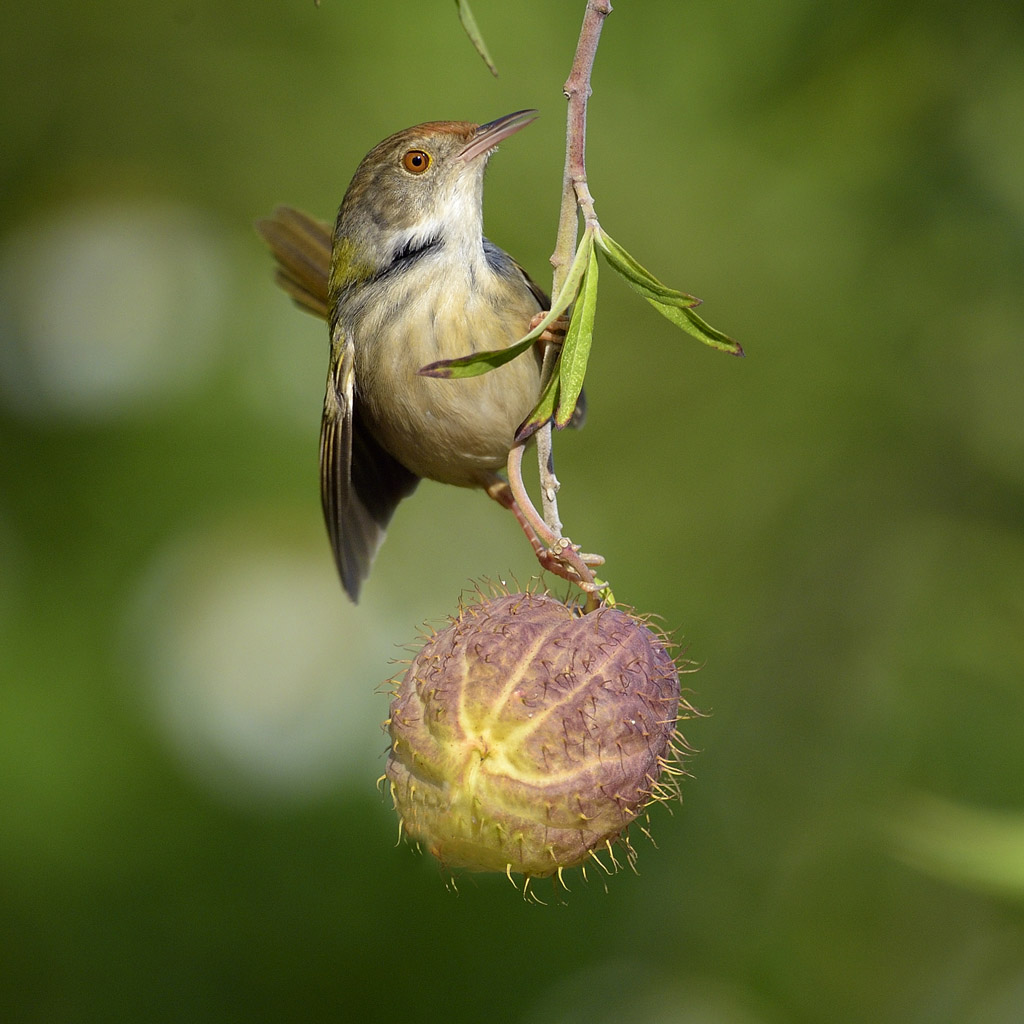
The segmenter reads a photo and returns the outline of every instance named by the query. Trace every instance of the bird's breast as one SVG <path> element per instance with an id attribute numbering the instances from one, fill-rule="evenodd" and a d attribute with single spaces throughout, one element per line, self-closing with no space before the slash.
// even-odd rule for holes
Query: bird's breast
<path id="1" fill-rule="evenodd" d="M 485 260 L 433 257 L 419 261 L 394 281 L 383 281 L 357 303 L 354 329 L 357 403 L 362 416 L 381 444 L 416 475 L 462 486 L 478 486 L 504 465 L 517 428 L 531 411 L 539 398 L 540 371 L 537 355 L 531 351 L 484 375 L 457 381 L 419 376 L 418 369 L 432 362 L 510 345 L 525 334 L 540 305 L 523 278 L 496 273 Z"/>

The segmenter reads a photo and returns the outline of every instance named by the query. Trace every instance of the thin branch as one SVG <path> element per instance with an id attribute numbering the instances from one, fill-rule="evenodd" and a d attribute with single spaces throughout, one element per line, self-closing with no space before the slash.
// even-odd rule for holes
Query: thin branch
<path id="1" fill-rule="evenodd" d="M 609 0 L 588 0 L 572 67 L 563 89 L 568 102 L 565 162 L 562 197 L 556 246 L 551 258 L 554 270 L 552 294 L 557 296 L 568 274 L 576 249 L 580 210 L 587 225 L 597 225 L 593 202 L 587 183 L 585 164 L 585 142 L 587 101 L 591 93 L 590 80 L 603 22 L 613 9 Z M 521 466 L 524 442 L 514 446 L 508 458 L 508 478 L 518 505 L 556 559 L 569 567 L 588 594 L 588 611 L 597 606 L 594 590 L 594 577 L 585 561 L 563 535 L 557 504 L 558 481 L 555 475 L 552 448 L 552 426 L 549 420 L 536 434 L 543 518 L 533 508 L 522 480 Z M 556 365 L 557 351 L 552 344 L 545 349 L 541 381 L 546 384 Z"/>
<path id="2" fill-rule="evenodd" d="M 592 199 L 587 184 L 585 161 L 587 103 L 592 91 L 590 81 L 597 48 L 604 20 L 612 10 L 611 4 L 605 0 L 588 0 L 586 11 L 572 67 L 563 90 L 568 101 L 565 164 L 563 178 L 563 189 L 557 243 L 550 261 L 555 268 L 554 291 L 556 293 L 567 272 L 575 251 L 578 221 L 577 204 L 587 221 L 596 221 Z"/>
<path id="3" fill-rule="evenodd" d="M 559 224 L 555 248 L 551 261 L 554 271 L 552 294 L 557 295 L 566 277 L 574 255 L 578 236 L 578 206 L 587 223 L 596 222 L 593 203 L 586 180 L 585 150 L 587 102 L 591 93 L 590 80 L 603 23 L 612 10 L 609 0 L 588 0 L 573 63 L 562 91 L 568 100 L 565 162 Z M 537 433 L 538 468 L 544 520 L 560 537 L 562 528 L 557 503 L 557 493 L 560 485 L 555 475 L 552 448 L 552 427 L 549 421 Z M 555 365 L 556 350 L 550 345 L 545 353 L 542 378 L 546 382 Z"/>
<path id="4" fill-rule="evenodd" d="M 557 504 L 557 494 L 560 488 L 560 483 L 555 475 L 552 436 L 552 425 L 550 421 L 538 430 L 536 439 L 543 517 L 548 526 L 560 537 L 563 532 Z"/>

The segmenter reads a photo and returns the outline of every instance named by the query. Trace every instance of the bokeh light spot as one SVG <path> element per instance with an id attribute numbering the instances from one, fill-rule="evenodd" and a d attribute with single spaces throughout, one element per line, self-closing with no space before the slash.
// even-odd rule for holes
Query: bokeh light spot
<path id="1" fill-rule="evenodd" d="M 197 380 L 218 350 L 217 340 L 225 318 L 226 262 L 214 230 L 195 211 L 179 206 L 140 204 L 134 206 L 109 204 L 59 208 L 44 219 L 27 223 L 0 245 L 0 402 L 25 415 L 97 419 L 132 411 L 157 399 L 175 397 Z"/>
<path id="2" fill-rule="evenodd" d="M 391 672 L 390 660 L 397 655 L 385 623 L 370 607 L 356 609 L 344 599 L 329 558 L 311 538 L 269 537 L 267 529 L 241 522 L 178 540 L 159 555 L 128 611 L 130 646 L 143 667 L 144 683 L 157 724 L 186 767 L 214 789 L 244 799 L 304 799 L 348 781 L 370 793 L 387 744 L 380 727 L 388 703 L 377 687 Z"/>

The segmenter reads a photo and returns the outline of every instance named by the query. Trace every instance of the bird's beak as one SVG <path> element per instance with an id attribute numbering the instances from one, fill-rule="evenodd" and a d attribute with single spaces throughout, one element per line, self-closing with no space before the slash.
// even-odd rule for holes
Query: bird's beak
<path id="1" fill-rule="evenodd" d="M 458 155 L 461 160 L 468 162 L 494 149 L 499 143 L 536 119 L 539 113 L 533 108 L 512 113 L 485 124 L 478 126 L 472 139 Z"/>

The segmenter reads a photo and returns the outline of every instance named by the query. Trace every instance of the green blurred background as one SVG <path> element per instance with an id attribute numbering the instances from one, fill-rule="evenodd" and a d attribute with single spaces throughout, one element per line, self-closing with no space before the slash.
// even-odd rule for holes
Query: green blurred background
<path id="1" fill-rule="evenodd" d="M 316 451 L 327 334 L 277 292 L 252 220 L 285 201 L 330 219 L 359 158 L 387 133 L 429 118 L 485 119 L 536 106 L 543 118 L 504 146 L 489 171 L 486 231 L 544 281 L 558 212 L 567 76 L 584 4 L 477 0 L 473 9 L 502 74 L 494 81 L 464 38 L 452 3 L 347 2 L 73 2 L 6 5 L 0 17 L 0 677 L 0 1020 L 17 1021 L 409 1020 L 546 1022 L 1020 1022 L 1024 1004 L 1024 15 L 1011 3 L 621 0 L 606 25 L 596 65 L 588 135 L 590 182 L 604 226 L 664 281 L 704 297 L 703 314 L 746 346 L 743 362 L 701 348 L 607 274 L 603 275 L 585 431 L 557 436 L 563 517 L 572 536 L 606 556 L 618 596 L 677 629 L 701 671 L 687 679 L 707 716 L 686 730 L 698 755 L 680 807 L 652 813 L 657 849 L 638 835 L 639 873 L 535 889 L 548 906 L 529 905 L 503 878 L 461 876 L 456 895 L 433 863 L 396 842 L 397 820 L 373 782 L 384 768 L 385 681 L 422 621 L 443 619 L 472 578 L 529 579 L 537 567 L 514 523 L 480 495 L 427 484 L 400 509 L 359 608 L 349 607 L 333 574 L 316 495 Z"/>

